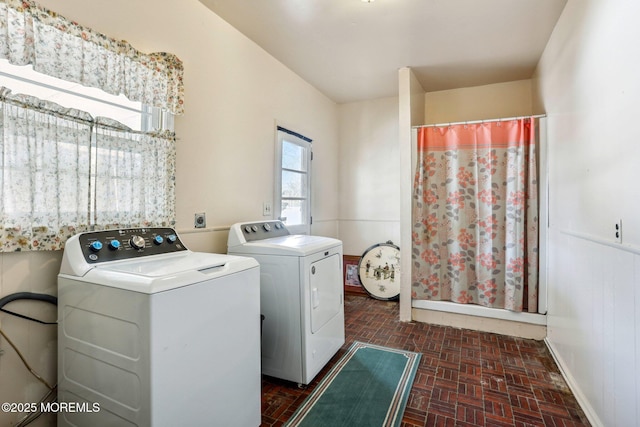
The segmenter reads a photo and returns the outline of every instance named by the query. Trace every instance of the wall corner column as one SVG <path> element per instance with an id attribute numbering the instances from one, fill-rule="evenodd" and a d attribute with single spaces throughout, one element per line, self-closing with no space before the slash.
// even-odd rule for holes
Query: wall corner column
<path id="1" fill-rule="evenodd" d="M 412 264 L 411 260 L 412 242 L 412 188 L 414 165 L 414 153 L 412 127 L 423 124 L 425 111 L 425 92 L 412 71 L 409 67 L 403 67 L 398 71 L 399 81 L 399 141 L 400 163 L 400 193 L 401 197 L 400 222 L 401 277 L 400 292 L 400 304 L 399 317 L 401 321 L 412 321 L 411 278 Z"/>

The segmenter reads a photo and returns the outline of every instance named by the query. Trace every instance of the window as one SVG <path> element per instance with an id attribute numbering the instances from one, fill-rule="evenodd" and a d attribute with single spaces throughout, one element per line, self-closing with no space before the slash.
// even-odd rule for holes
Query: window
<path id="1" fill-rule="evenodd" d="M 291 232 L 297 234 L 309 234 L 312 220 L 311 211 L 311 162 L 312 158 L 311 139 L 278 126 L 277 131 L 276 158 L 276 170 L 279 176 L 276 177 L 276 195 L 275 212 L 279 214 L 279 219 L 283 221 Z"/>
<path id="2" fill-rule="evenodd" d="M 172 226 L 175 215 L 174 177 L 175 173 L 175 139 L 171 131 L 173 126 L 173 115 L 129 100 L 125 97 L 110 95 L 99 89 L 90 88 L 34 72 L 30 66 L 14 66 L 0 59 L 0 160 L 0 220 L 0 251 L 37 250 L 58 250 L 70 235 L 90 229 L 147 226 Z"/>
<path id="3" fill-rule="evenodd" d="M 173 225 L 175 220 L 175 138 L 171 116 L 146 107 L 150 106 L 176 114 L 184 113 L 183 64 L 177 56 L 166 52 L 143 53 L 124 41 L 111 38 L 44 8 L 32 1 L 0 2 L 0 58 L 9 64 L 20 65 L 16 71 L 0 71 L 0 207 L 0 252 L 61 249 L 68 236 L 90 229 L 162 226 Z M 20 88 L 25 82 L 29 88 Z"/>

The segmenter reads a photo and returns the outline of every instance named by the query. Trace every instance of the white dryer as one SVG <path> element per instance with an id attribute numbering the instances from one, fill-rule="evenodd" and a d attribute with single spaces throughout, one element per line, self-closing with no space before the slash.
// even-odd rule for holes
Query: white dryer
<path id="1" fill-rule="evenodd" d="M 344 300 L 342 276 L 342 241 L 331 238 L 303 235 L 291 235 L 282 221 L 262 221 L 235 224 L 230 229 L 228 241 L 228 254 L 254 257 L 260 263 L 260 281 L 261 309 L 264 319 L 262 334 L 262 374 L 308 385 L 345 342 L 344 321 Z"/>
<path id="2" fill-rule="evenodd" d="M 259 264 L 252 258 L 193 252 L 185 247 L 172 228 L 140 228 L 82 233 L 69 239 L 66 244 L 58 282 L 58 399 L 71 405 L 75 410 L 58 412 L 58 426 L 153 426 L 260 426 L 261 420 Z"/>

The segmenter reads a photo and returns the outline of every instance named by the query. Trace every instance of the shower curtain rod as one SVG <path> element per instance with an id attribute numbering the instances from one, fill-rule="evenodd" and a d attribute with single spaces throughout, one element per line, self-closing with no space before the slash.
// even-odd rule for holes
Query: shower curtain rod
<path id="1" fill-rule="evenodd" d="M 451 122 L 436 124 L 420 125 L 416 126 L 412 126 L 412 129 L 431 127 L 441 127 L 457 125 L 470 124 L 486 123 L 506 121 L 522 119 L 527 118 L 542 118 L 546 117 L 546 114 L 539 114 L 541 115 L 522 116 L 506 118 L 493 119 L 479 120 L 471 121 Z"/>

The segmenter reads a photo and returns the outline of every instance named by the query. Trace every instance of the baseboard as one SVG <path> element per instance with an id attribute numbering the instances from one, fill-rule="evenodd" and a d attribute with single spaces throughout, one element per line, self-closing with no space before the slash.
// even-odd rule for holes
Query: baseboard
<path id="1" fill-rule="evenodd" d="M 581 389 L 571 374 L 570 370 L 566 369 L 566 365 L 563 360 L 556 351 L 553 345 L 546 337 L 544 341 L 561 373 L 567 384 L 590 423 L 594 427 L 606 427 L 600 419 L 588 400 L 582 392 Z"/>
<path id="2" fill-rule="evenodd" d="M 543 340 L 546 336 L 546 326 L 485 317 L 463 314 L 417 308 L 413 307 L 411 313 L 412 319 L 419 322 L 448 326 L 506 335 L 528 339 Z"/>

